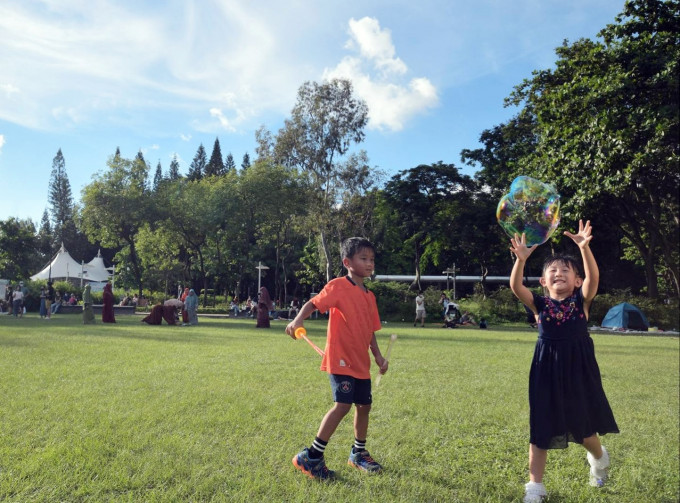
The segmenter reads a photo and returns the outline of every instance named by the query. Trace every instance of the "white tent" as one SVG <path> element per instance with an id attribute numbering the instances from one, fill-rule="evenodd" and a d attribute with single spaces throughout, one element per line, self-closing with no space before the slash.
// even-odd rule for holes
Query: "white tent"
<path id="1" fill-rule="evenodd" d="M 74 278 L 81 279 L 83 271 L 83 265 L 75 261 L 66 250 L 62 242 L 60 250 L 49 264 L 41 271 L 35 275 L 31 276 L 31 280 L 45 279 L 60 280 L 68 280 Z"/>
<path id="2" fill-rule="evenodd" d="M 93 282 L 105 282 L 109 280 L 112 275 L 106 267 L 99 249 L 97 256 L 84 266 L 84 279 Z"/>
<path id="3" fill-rule="evenodd" d="M 51 278 L 52 281 L 77 279 L 83 281 L 90 282 L 94 284 L 107 282 L 111 276 L 105 265 L 100 253 L 87 264 L 83 264 L 79 263 L 72 258 L 62 243 L 60 250 L 49 264 L 42 271 L 30 277 L 32 281 L 40 279 L 47 280 Z"/>

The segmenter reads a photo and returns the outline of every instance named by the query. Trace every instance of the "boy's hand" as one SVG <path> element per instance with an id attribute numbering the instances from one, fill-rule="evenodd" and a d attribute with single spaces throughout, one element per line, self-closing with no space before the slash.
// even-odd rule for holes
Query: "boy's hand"
<path id="1" fill-rule="evenodd" d="M 592 228 L 589 219 L 584 225 L 582 220 L 579 220 L 579 229 L 578 233 L 574 234 L 568 231 L 564 231 L 564 235 L 565 235 L 572 239 L 580 248 L 584 248 L 589 246 L 589 244 L 592 239 Z"/>
<path id="2" fill-rule="evenodd" d="M 523 232 L 520 238 L 519 234 L 515 234 L 513 238 L 511 238 L 511 246 L 510 248 L 511 252 L 515 254 L 519 260 L 526 261 L 528 258 L 538 245 L 534 245 L 530 247 L 527 247 L 526 242 L 526 236 Z"/>
<path id="3" fill-rule="evenodd" d="M 291 338 L 296 339 L 295 334 L 295 330 L 299 327 L 303 327 L 303 323 L 298 323 L 297 324 L 295 320 L 292 320 L 286 327 L 285 331 Z"/>
<path id="4" fill-rule="evenodd" d="M 378 366 L 380 370 L 380 374 L 384 374 L 387 372 L 388 368 L 388 360 L 383 357 L 382 355 L 379 355 L 375 357 L 375 361 Z"/>

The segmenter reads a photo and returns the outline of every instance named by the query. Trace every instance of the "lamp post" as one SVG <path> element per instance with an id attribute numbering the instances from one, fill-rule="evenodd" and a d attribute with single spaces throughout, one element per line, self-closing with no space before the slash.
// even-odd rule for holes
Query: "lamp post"
<path id="1" fill-rule="evenodd" d="M 442 272 L 447 275 L 447 290 L 448 288 L 448 283 L 450 275 L 452 275 L 453 283 L 453 300 L 456 300 L 456 274 L 457 270 L 455 266 L 455 261 L 451 267 Z"/>
<path id="2" fill-rule="evenodd" d="M 261 262 L 258 262 L 258 266 L 255 268 L 258 269 L 258 295 L 261 287 L 261 278 L 262 270 L 267 270 L 270 268 L 266 266 L 261 264 Z"/>

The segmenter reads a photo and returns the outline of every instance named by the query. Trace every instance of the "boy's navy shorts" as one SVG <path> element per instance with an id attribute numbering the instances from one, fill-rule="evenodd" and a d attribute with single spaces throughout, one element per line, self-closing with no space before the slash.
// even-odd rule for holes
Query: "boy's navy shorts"
<path id="1" fill-rule="evenodd" d="M 371 379 L 358 379 L 347 375 L 333 374 L 329 374 L 330 381 L 333 394 L 334 402 L 350 404 L 367 405 L 372 404 Z"/>

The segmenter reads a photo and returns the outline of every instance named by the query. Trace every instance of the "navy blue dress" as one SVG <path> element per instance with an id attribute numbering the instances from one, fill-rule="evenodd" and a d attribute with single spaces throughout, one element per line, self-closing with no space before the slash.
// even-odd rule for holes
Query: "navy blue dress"
<path id="1" fill-rule="evenodd" d="M 534 294 L 534 302 L 539 314 L 539 334 L 530 371 L 529 393 L 530 415 L 530 442 L 543 449 L 566 448 L 569 442 L 583 443 L 583 439 L 595 434 L 618 433 L 618 427 L 603 389 L 598 365 L 595 358 L 594 345 L 587 329 L 587 320 L 584 313 L 582 293 L 580 287 L 569 297 L 562 301 Z"/>

